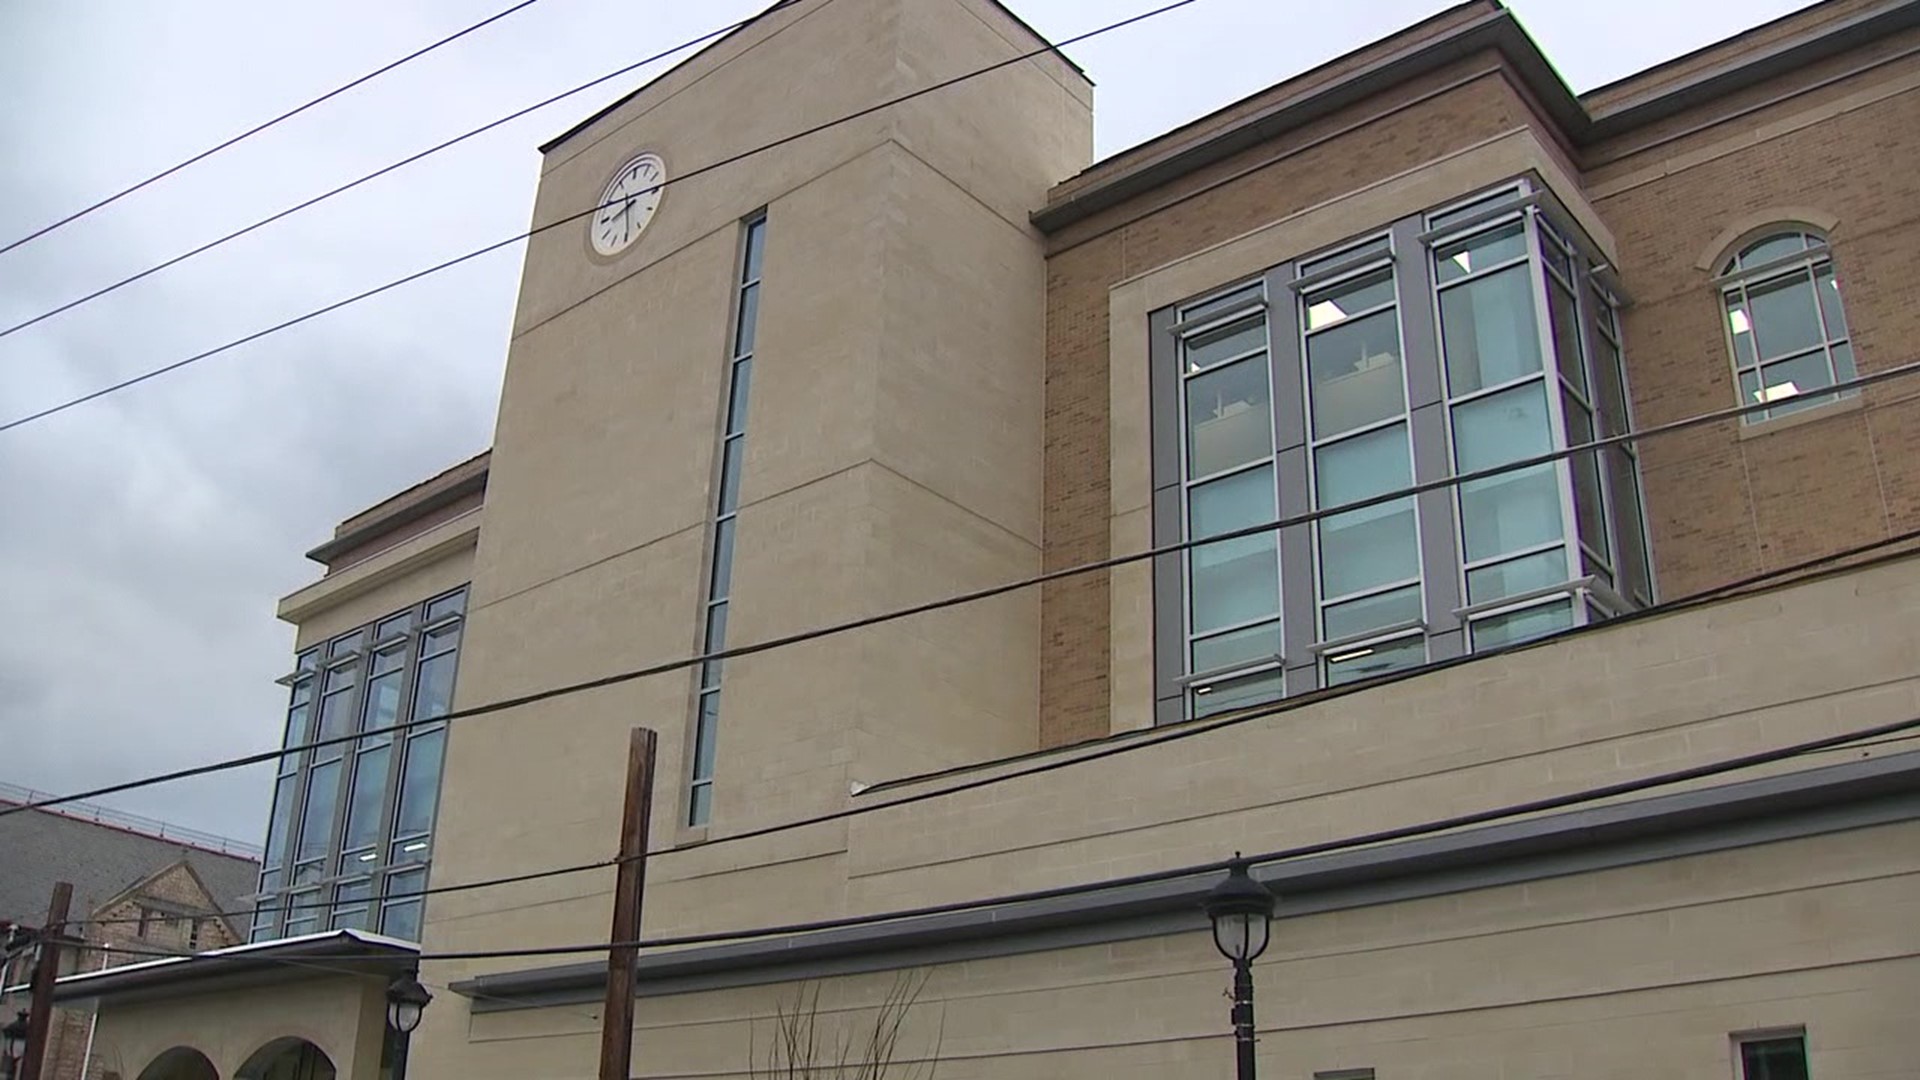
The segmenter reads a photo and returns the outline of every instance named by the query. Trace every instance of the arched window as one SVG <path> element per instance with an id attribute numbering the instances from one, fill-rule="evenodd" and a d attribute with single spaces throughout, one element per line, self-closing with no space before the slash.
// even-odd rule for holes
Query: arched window
<path id="1" fill-rule="evenodd" d="M 1825 236 L 1802 226 L 1785 226 L 1749 242 L 1722 265 L 1719 278 L 1732 357 L 1741 404 L 1770 403 L 1770 408 L 1746 415 L 1749 423 L 1835 400 L 1840 395 L 1818 391 L 1855 377 L 1856 371 L 1838 283 Z"/>

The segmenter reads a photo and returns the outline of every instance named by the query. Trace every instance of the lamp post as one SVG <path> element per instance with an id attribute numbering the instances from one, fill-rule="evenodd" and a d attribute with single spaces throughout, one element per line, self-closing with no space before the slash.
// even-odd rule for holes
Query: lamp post
<path id="1" fill-rule="evenodd" d="M 405 1080 L 411 1033 L 419 1026 L 425 1006 L 432 1000 L 432 994 L 411 974 L 396 977 L 387 988 L 387 1023 L 395 1033 L 395 1047 L 392 1074 L 393 1080 Z"/>
<path id="2" fill-rule="evenodd" d="M 10 1080 L 17 1075 L 19 1063 L 24 1056 L 29 1026 L 29 1013 L 22 1009 L 13 1021 L 0 1028 L 0 1076 Z"/>
<path id="3" fill-rule="evenodd" d="M 1277 897 L 1248 873 L 1248 864 L 1236 851 L 1227 876 L 1210 891 L 1203 906 L 1212 923 L 1214 943 L 1220 952 L 1234 964 L 1232 1020 L 1235 1032 L 1238 1080 L 1256 1080 L 1252 961 L 1264 953 L 1270 938 L 1270 925 Z"/>

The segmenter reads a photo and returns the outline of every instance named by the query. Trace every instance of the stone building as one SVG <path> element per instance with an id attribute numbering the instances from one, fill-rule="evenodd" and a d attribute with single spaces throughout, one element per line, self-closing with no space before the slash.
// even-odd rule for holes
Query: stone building
<path id="1" fill-rule="evenodd" d="M 642 952 L 635 1076 L 748 1076 L 797 1005 L 835 1038 L 870 1027 L 911 980 L 896 1058 L 956 1079 L 1224 1074 L 1231 1054 L 1219 958 L 1197 904 L 1236 850 L 1281 897 L 1270 947 L 1256 965 L 1260 1067 L 1282 1077 L 1674 1076 L 1888 1080 L 1911 1075 L 1910 1012 L 1920 993 L 1920 759 L 1907 730 L 1717 771 L 1731 761 L 1920 716 L 1920 421 L 1911 250 L 1920 237 L 1920 1 L 1829 0 L 1585 94 L 1573 94 L 1507 9 L 1472 0 L 1113 157 L 1091 161 L 1091 84 L 1074 64 L 992 0 L 805 0 L 775 9 L 547 144 L 492 449 L 355 517 L 314 554 L 328 572 L 281 604 L 299 630 L 288 743 L 404 718 L 418 726 L 284 765 L 248 956 L 291 959 L 277 994 L 236 990 L 219 955 L 63 985 L 156 1080 L 212 1014 L 268 1031 L 325 994 L 297 964 L 417 937 L 434 1000 L 414 1041 L 411 1072 L 426 1079 L 594 1075 L 604 958 L 461 957 L 468 952 L 606 941 L 613 874 L 606 868 L 425 897 L 418 890 L 606 861 L 616 850 L 629 728 L 661 733 L 646 935 L 762 934 Z M 465 718 L 441 715 L 1046 574 L 1045 585 Z M 380 1037 L 371 976 L 340 980 L 343 1020 L 308 1040 L 343 1075 L 368 1076 Z M 1000 69 L 719 167 L 737 153 L 1001 61 Z M 202 981 L 158 1010 L 149 996 L 169 978 Z"/>

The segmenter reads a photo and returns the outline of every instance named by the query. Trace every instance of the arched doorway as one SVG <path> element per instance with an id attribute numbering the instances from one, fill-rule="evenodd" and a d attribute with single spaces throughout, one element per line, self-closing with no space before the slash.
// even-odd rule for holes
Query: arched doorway
<path id="1" fill-rule="evenodd" d="M 235 1080 L 335 1080 L 336 1070 L 327 1054 L 309 1041 L 294 1037 L 284 1037 L 267 1043 L 254 1052 L 235 1074 Z"/>
<path id="2" fill-rule="evenodd" d="M 209 1059 L 199 1051 L 190 1047 L 178 1046 L 169 1049 L 154 1058 L 138 1075 L 136 1080 L 219 1080 L 217 1070 Z"/>

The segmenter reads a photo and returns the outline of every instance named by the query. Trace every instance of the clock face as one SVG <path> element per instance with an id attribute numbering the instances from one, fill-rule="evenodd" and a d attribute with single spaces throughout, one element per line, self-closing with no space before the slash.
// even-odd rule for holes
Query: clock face
<path id="1" fill-rule="evenodd" d="M 664 163 L 659 155 L 649 152 L 635 157 L 618 171 L 600 198 L 597 209 L 589 224 L 589 239 L 594 250 L 604 256 L 612 256 L 624 250 L 634 242 L 650 221 L 660 202 L 663 186 L 667 179 Z"/>

